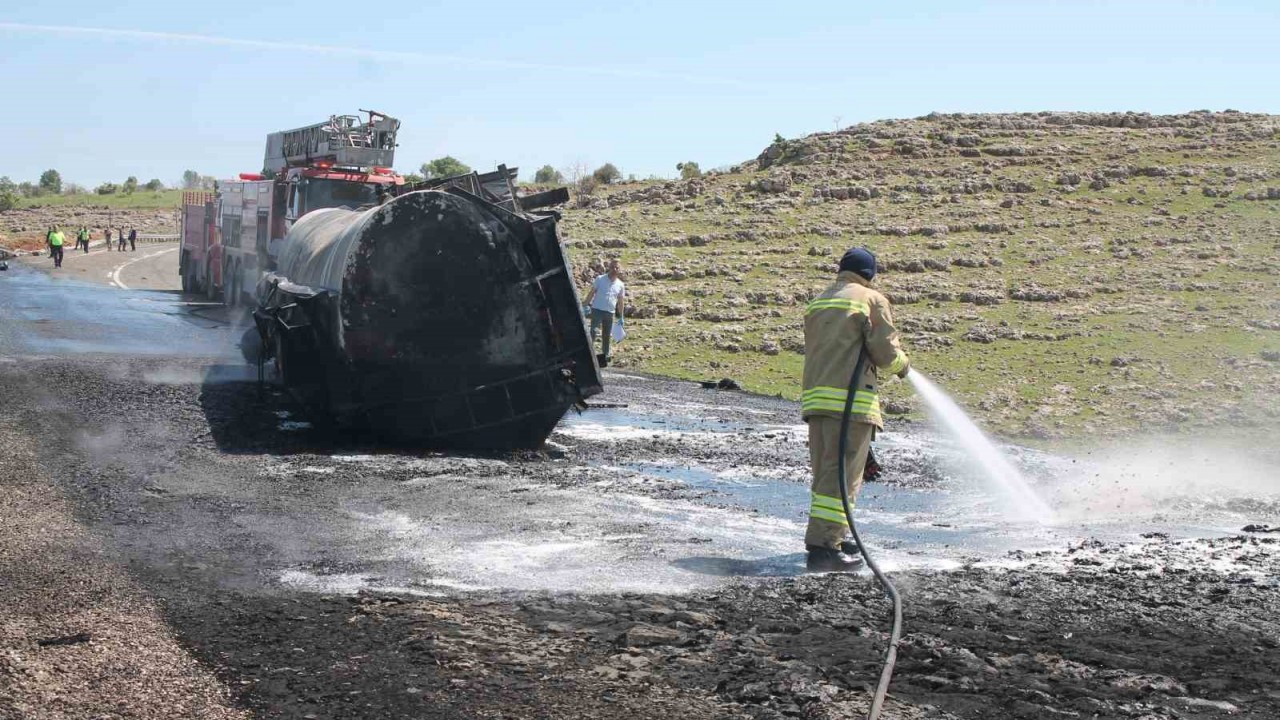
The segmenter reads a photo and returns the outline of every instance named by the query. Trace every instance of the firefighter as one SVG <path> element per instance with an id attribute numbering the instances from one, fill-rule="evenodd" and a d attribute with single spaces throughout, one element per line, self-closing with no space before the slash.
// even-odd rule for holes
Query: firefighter
<path id="1" fill-rule="evenodd" d="M 883 424 L 876 385 L 880 371 L 905 378 L 910 361 L 900 347 L 888 300 L 870 285 L 876 273 L 876 257 L 866 248 L 853 248 L 842 256 L 835 282 L 807 305 L 805 312 L 805 351 L 803 375 L 802 415 L 808 425 L 809 445 L 812 470 L 811 507 L 806 535 L 807 567 L 810 571 L 856 571 L 861 565 L 855 544 L 845 539 L 850 525 L 843 509 L 838 482 L 839 436 L 849 383 L 860 353 L 866 350 L 866 359 L 852 405 L 845 459 L 846 481 L 852 507 L 862 483 L 871 441 Z"/>
<path id="2" fill-rule="evenodd" d="M 62 265 L 63 257 L 63 246 L 65 242 L 65 236 L 55 224 L 49 235 L 49 243 L 52 256 L 54 260 L 54 267 L 59 269 Z"/>

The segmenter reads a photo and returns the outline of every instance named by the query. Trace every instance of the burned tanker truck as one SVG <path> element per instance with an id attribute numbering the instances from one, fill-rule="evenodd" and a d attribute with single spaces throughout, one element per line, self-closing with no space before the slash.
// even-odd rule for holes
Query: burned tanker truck
<path id="1" fill-rule="evenodd" d="M 502 167 L 495 173 L 468 175 L 415 185 L 370 207 L 321 209 L 305 214 L 290 227 L 274 266 L 260 282 L 254 318 L 261 340 L 260 364 L 272 359 L 280 382 L 320 417 L 392 442 L 465 449 L 538 448 L 570 407 L 601 391 L 599 373 L 582 318 L 572 276 L 557 233 L 557 213 L 536 210 L 568 199 L 564 189 L 519 198 L 514 187 L 515 171 Z"/>

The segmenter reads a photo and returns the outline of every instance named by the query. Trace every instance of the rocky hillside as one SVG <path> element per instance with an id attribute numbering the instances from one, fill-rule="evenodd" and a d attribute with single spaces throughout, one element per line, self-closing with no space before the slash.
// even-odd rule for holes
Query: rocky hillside
<path id="1" fill-rule="evenodd" d="M 937 378 L 998 433 L 1043 439 L 1133 428 L 1151 431 L 1229 423 L 1274 426 L 1280 382 L 1280 117 L 1227 111 L 1174 115 L 1063 113 L 928 116 L 910 120 L 885 120 L 792 140 L 778 139 L 755 159 L 726 172 L 686 181 L 611 186 L 566 215 L 565 231 L 572 254 L 583 269 L 611 255 L 623 258 L 632 295 L 631 333 L 615 364 L 692 378 L 733 377 L 752 390 L 796 396 L 802 359 L 802 304 L 829 281 L 838 254 L 851 244 L 871 246 L 883 263 L 878 284 L 897 304 L 897 320 L 916 365 Z M 891 412 L 916 412 L 910 392 L 900 385 L 889 392 Z"/>
<path id="2" fill-rule="evenodd" d="M 50 226 L 56 224 L 65 229 L 75 229 L 82 225 L 89 227 L 95 240 L 101 238 L 103 229 L 109 225 L 113 228 L 135 228 L 141 233 L 177 233 L 178 217 L 176 208 L 123 208 L 89 204 L 75 204 L 20 208 L 0 214 L 0 246 L 14 249 L 43 247 L 45 234 Z"/>

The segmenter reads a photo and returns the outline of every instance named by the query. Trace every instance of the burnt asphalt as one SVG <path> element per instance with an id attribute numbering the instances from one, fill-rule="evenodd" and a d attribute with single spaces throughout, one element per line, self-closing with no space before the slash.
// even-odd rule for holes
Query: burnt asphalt
<path id="1" fill-rule="evenodd" d="M 887 605 L 866 577 L 802 576 L 798 540 L 803 518 L 804 447 L 792 403 L 646 377 L 613 373 L 600 403 L 621 405 L 569 418 L 543 453 L 464 457 L 386 448 L 369 439 L 326 436 L 283 395 L 258 389 L 238 347 L 245 321 L 172 292 L 126 290 L 50 280 L 38 269 L 17 265 L 0 279 L 0 488 L 13 521 L 0 536 L 0 640 L 0 717 L 448 717 L 854 717 L 864 708 L 887 631 Z M 1092 508 L 1089 516 L 1051 529 L 1022 527 L 951 471 L 954 451 L 923 429 L 900 425 L 882 439 L 891 481 L 863 492 L 868 535 L 883 554 L 907 600 L 907 627 L 888 717 L 1280 717 L 1280 624 L 1275 615 L 1280 548 L 1275 534 L 1238 532 L 1245 520 L 1278 524 L 1276 489 L 1227 485 L 1215 495 L 1161 494 L 1120 522 Z M 1016 450 L 1048 495 L 1066 503 L 1058 458 Z M 122 682 L 150 674 L 171 680 L 149 686 Z M 83 633 L 91 639 L 68 645 L 38 643 Z"/>

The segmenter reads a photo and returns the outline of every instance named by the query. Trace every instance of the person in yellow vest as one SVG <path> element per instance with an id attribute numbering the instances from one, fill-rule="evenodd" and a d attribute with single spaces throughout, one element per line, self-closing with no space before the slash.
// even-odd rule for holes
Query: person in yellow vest
<path id="1" fill-rule="evenodd" d="M 815 572 L 850 572 L 862 567 L 855 544 L 845 538 L 850 527 L 841 500 L 838 481 L 839 446 L 841 422 L 850 383 L 859 355 L 865 350 L 866 358 L 853 400 L 845 457 L 845 474 L 851 507 L 861 486 L 871 441 L 883 424 L 877 389 L 879 372 L 906 377 L 910 362 L 900 346 L 888 299 L 870 285 L 876 273 L 876 257 L 866 248 L 853 248 L 842 256 L 836 280 L 805 307 L 805 352 L 801 410 L 808 427 L 810 457 L 812 469 L 811 504 L 806 534 L 807 568 Z"/>
<path id="2" fill-rule="evenodd" d="M 56 269 L 61 268 L 63 259 L 63 246 L 65 242 L 65 237 L 56 224 L 49 236 L 49 242 Z"/>
<path id="3" fill-rule="evenodd" d="M 77 234 L 77 245 L 86 255 L 89 251 L 90 236 L 88 228 L 82 225 Z"/>

